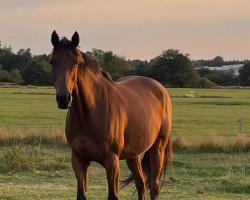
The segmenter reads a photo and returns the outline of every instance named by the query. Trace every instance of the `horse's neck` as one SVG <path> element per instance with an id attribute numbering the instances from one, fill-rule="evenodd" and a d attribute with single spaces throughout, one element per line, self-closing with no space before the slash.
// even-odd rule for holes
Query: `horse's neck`
<path id="1" fill-rule="evenodd" d="M 75 109 L 80 110 L 82 111 L 84 115 L 88 115 L 89 113 L 93 108 L 93 107 L 98 106 L 98 101 L 97 96 L 100 96 L 100 92 L 103 91 L 104 86 L 105 87 L 109 87 L 107 83 L 101 74 L 102 73 L 98 74 L 93 73 L 91 70 L 87 69 L 78 72 L 77 85 L 75 93 L 73 97 L 73 106 L 75 106 Z M 105 101 L 104 97 L 101 101 Z"/>

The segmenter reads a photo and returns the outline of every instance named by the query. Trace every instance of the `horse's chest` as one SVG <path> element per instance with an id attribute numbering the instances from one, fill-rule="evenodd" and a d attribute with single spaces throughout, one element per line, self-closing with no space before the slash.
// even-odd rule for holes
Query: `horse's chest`
<path id="1" fill-rule="evenodd" d="M 96 161 L 101 160 L 110 154 L 111 151 L 118 154 L 122 151 L 123 143 L 123 136 L 124 126 L 120 117 L 118 117 L 111 121 L 110 119 L 104 117 L 101 119 L 96 120 L 89 118 L 87 122 L 80 120 L 69 113 L 67 117 L 66 128 L 66 134 L 68 142 L 73 151 L 80 155 L 85 159 Z"/>
<path id="2" fill-rule="evenodd" d="M 86 126 L 85 128 L 83 127 L 79 130 L 74 128 L 70 125 L 69 127 L 66 127 L 66 134 L 69 145 L 73 152 L 77 154 L 80 158 L 89 161 L 95 161 L 99 162 L 102 158 L 108 154 L 108 146 L 110 146 L 107 139 L 103 138 L 104 137 L 100 135 L 95 133 L 96 132 L 87 131 Z"/>

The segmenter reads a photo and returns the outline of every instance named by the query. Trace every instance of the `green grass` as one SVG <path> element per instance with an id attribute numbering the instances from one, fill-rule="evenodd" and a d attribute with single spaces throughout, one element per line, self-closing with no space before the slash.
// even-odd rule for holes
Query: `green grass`
<path id="1" fill-rule="evenodd" d="M 242 119 L 242 125 L 243 133 L 250 136 L 250 115 L 249 111 L 250 105 L 250 90 L 244 89 L 174 89 L 170 88 L 168 91 L 172 97 L 173 109 L 173 124 L 172 135 L 174 139 L 183 134 L 188 139 L 192 139 L 192 137 L 197 136 L 205 137 L 214 134 L 221 136 L 233 137 L 237 136 L 238 130 L 238 119 Z M 55 99 L 54 90 L 55 89 L 46 87 L 32 88 L 20 87 L 22 88 L 0 88 L 1 103 L 0 106 L 0 127 L 9 133 L 18 133 L 22 132 L 27 133 L 36 129 L 40 131 L 48 131 L 51 127 L 56 126 L 63 130 L 64 130 L 66 111 L 58 110 Z M 181 97 L 187 94 L 192 94 L 195 98 L 183 98 Z M 219 97 L 217 98 L 210 98 L 212 97 Z"/>
<path id="2" fill-rule="evenodd" d="M 242 129 L 244 134 L 250 135 L 250 114 L 249 110 L 250 106 L 250 90 L 238 89 L 168 89 L 169 92 L 172 97 L 173 109 L 173 129 L 172 134 L 174 138 L 180 135 L 184 135 L 187 138 L 191 138 L 195 136 L 202 136 L 200 137 L 208 136 L 211 134 L 215 134 L 219 136 L 235 137 L 238 133 L 238 119 L 242 119 Z M 187 94 L 193 94 L 194 98 L 182 98 L 177 96 L 182 96 Z M 220 97 L 220 98 L 208 98 L 215 96 Z M 202 96 L 207 96 L 207 98 L 199 98 Z M 230 97 L 228 98 L 222 98 L 223 97 Z"/>
<path id="3" fill-rule="evenodd" d="M 0 88 L 1 103 L 0 106 L 0 126 L 6 131 L 10 133 L 18 133 L 23 132 L 25 133 L 30 131 L 30 129 L 47 130 L 52 126 L 57 126 L 64 130 L 66 111 L 58 110 L 55 99 L 55 95 L 42 95 L 39 93 L 55 93 L 53 88 L 27 88 L 23 87 L 21 88 Z M 16 93 L 22 93 L 20 94 L 14 94 Z M 32 94 L 26 94 L 28 93 L 34 93 Z"/>
<path id="4" fill-rule="evenodd" d="M 66 111 L 59 110 L 57 107 L 53 88 L 30 88 L 22 87 L 20 88 L 0 88 L 1 103 L 0 108 L 0 200 L 31 200 L 36 199 L 47 200 L 58 199 L 62 200 L 75 199 L 76 191 L 76 180 L 70 162 L 70 150 L 66 145 L 62 145 L 64 140 L 61 136 L 64 130 Z M 175 183 L 167 182 L 161 192 L 160 200 L 171 199 L 225 199 L 250 199 L 250 153 L 214 153 L 207 150 L 202 151 L 182 150 L 176 150 L 173 163 L 175 171 Z M 183 135 L 189 144 L 198 140 L 208 140 L 213 133 L 221 140 L 235 140 L 238 133 L 238 118 L 243 119 L 243 132 L 248 138 L 250 134 L 250 90 L 238 89 L 174 89 L 170 88 L 169 92 L 172 97 L 173 107 L 173 126 L 172 135 L 174 139 Z M 88 199 L 107 199 L 107 183 L 104 169 L 97 164 L 91 163 L 90 178 L 88 193 Z M 124 190 L 120 191 L 120 199 L 129 200 L 138 199 L 133 193 L 134 188 L 131 186 Z M 129 172 L 123 160 L 121 163 L 121 178 L 127 177 Z M 194 98 L 182 98 L 187 94 L 193 94 Z"/>
<path id="5" fill-rule="evenodd" d="M 70 151 L 67 147 L 53 146 L 55 147 L 40 145 L 42 146 L 18 146 L 5 148 L 1 148 L 0 181 L 0 199 L 19 200 L 39 199 L 43 200 L 64 199 L 75 199 L 76 191 L 76 181 L 70 163 Z M 225 154 L 205 153 L 201 154 L 193 153 L 176 153 L 173 163 L 175 171 L 176 183 L 167 182 L 162 189 L 160 198 L 161 200 L 170 199 L 242 199 L 250 199 L 250 153 L 238 154 Z M 92 162 L 90 173 L 90 180 L 88 190 L 88 199 L 107 199 L 107 187 L 105 171 L 102 167 Z M 137 200 L 136 194 L 133 194 L 134 186 L 130 187 L 120 191 L 120 199 L 129 200 Z M 12 164 L 12 167 L 3 169 L 5 162 L 20 163 L 20 161 L 26 161 L 30 164 L 29 167 Z M 127 177 L 129 173 L 124 161 L 121 161 L 121 178 Z"/>

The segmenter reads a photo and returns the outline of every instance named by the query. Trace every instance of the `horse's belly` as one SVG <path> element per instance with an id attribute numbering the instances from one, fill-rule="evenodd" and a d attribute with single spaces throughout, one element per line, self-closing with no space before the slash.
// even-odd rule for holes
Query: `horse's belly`
<path id="1" fill-rule="evenodd" d="M 148 126 L 146 124 L 145 127 L 139 129 L 139 128 L 132 129 L 131 131 L 125 131 L 124 136 L 124 147 L 122 152 L 120 156 L 120 159 L 126 159 L 132 157 L 134 157 L 145 152 L 146 151 L 154 144 L 159 134 L 160 129 L 160 125 L 155 124 L 155 125 L 150 128 L 146 127 Z"/>
<path id="2" fill-rule="evenodd" d="M 155 140 L 156 139 L 148 140 L 144 140 L 141 138 L 142 139 L 138 139 L 140 138 L 136 139 L 132 142 L 126 144 L 126 142 L 125 142 L 123 150 L 120 155 L 120 158 L 121 160 L 134 157 L 139 155 L 145 152 L 154 144 Z"/>

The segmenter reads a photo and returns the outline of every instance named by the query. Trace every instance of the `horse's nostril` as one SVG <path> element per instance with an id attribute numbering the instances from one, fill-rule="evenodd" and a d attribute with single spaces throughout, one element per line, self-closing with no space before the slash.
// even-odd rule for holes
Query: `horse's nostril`
<path id="1" fill-rule="evenodd" d="M 56 96 L 56 100 L 62 102 L 67 102 L 67 103 L 71 102 L 72 98 L 72 97 L 71 93 L 63 94 L 61 94 L 57 93 Z"/>

